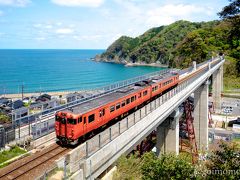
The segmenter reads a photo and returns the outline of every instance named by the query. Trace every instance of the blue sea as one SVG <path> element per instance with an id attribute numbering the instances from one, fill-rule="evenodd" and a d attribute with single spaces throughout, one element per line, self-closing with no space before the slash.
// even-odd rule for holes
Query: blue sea
<path id="1" fill-rule="evenodd" d="M 111 63 L 97 62 L 90 60 L 97 54 L 104 52 L 104 50 L 0 50 L 0 94 L 11 93 L 17 93 L 21 92 L 21 86 L 24 85 L 24 92 L 57 91 L 67 91 L 87 89 L 97 88 L 103 86 L 119 81 L 161 70 L 161 68 L 153 67 L 125 67 L 124 65 Z"/>

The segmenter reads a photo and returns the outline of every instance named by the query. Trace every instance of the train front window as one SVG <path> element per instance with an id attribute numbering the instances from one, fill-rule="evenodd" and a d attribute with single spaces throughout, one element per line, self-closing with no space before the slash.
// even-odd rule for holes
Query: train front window
<path id="1" fill-rule="evenodd" d="M 55 119 L 58 123 L 59 122 L 61 121 L 61 117 L 57 116 L 56 115 Z"/>
<path id="2" fill-rule="evenodd" d="M 75 125 L 76 123 L 76 119 L 73 119 L 69 118 L 68 120 L 68 124 L 70 124 Z"/>
<path id="3" fill-rule="evenodd" d="M 61 118 L 61 122 L 62 124 L 66 124 L 66 118 Z"/>

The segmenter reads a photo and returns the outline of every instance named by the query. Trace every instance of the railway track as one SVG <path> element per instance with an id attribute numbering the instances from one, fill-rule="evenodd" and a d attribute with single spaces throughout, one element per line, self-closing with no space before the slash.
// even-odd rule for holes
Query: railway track
<path id="1" fill-rule="evenodd" d="M 33 155 L 21 159 L 0 170 L 0 178 L 1 180 L 22 179 L 26 180 L 27 179 L 33 179 L 44 172 L 48 169 L 54 166 L 54 162 L 60 157 L 64 155 L 71 150 L 71 149 L 59 146 L 60 145 L 55 144 L 50 147 L 45 149 L 44 150 Z"/>

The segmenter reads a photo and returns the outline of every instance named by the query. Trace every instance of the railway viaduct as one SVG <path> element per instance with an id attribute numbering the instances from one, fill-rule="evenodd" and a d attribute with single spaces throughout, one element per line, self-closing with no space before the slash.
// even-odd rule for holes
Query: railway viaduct
<path id="1" fill-rule="evenodd" d="M 209 79 L 212 75 L 212 84 L 214 104 L 216 110 L 220 110 L 221 106 L 221 96 L 223 76 L 223 66 L 224 60 L 220 57 L 215 65 L 211 64 L 209 61 L 197 66 L 196 65 L 189 71 L 196 70 L 203 66 L 207 66 L 206 70 L 188 80 L 184 81 L 175 88 L 140 109 L 98 135 L 97 135 L 79 146 L 72 151 L 65 157 L 64 157 L 57 162 L 60 166 L 63 162 L 67 163 L 71 173 L 73 173 L 72 179 L 95 179 L 118 159 L 123 154 L 131 151 L 145 138 L 153 131 L 156 130 L 157 134 L 157 142 L 156 146 L 158 154 L 169 152 L 179 153 L 179 106 L 190 96 L 194 93 L 194 124 L 196 140 L 198 149 L 208 149 L 208 99 Z M 191 72 L 185 72 L 180 75 L 180 78 L 189 73 Z"/>

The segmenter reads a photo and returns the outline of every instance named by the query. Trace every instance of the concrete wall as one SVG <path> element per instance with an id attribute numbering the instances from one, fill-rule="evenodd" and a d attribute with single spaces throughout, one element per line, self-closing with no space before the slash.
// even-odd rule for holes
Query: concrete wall
<path id="1" fill-rule="evenodd" d="M 46 144 L 46 142 L 50 142 L 51 143 L 56 141 L 56 135 L 54 131 L 53 133 L 51 133 L 38 139 L 31 142 L 31 147 L 34 148 L 41 146 L 47 145 Z"/>

